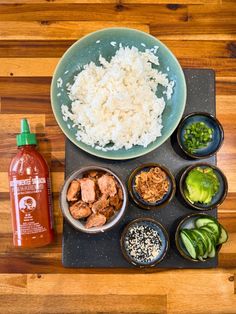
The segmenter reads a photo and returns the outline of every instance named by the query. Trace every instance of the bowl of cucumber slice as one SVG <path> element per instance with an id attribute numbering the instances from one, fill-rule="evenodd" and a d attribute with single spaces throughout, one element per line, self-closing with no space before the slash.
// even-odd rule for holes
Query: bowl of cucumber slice
<path id="1" fill-rule="evenodd" d="M 204 262 L 210 258 L 214 258 L 217 254 L 221 248 L 224 243 L 228 241 L 228 234 L 224 227 L 217 221 L 217 219 L 209 215 L 203 213 L 187 215 L 179 224 L 176 230 L 175 236 L 175 240 L 176 246 L 180 254 L 185 258 L 194 262 Z"/>

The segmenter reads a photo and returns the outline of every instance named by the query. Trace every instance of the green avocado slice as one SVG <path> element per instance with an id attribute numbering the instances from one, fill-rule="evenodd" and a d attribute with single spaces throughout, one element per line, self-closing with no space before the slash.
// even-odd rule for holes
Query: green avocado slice
<path id="1" fill-rule="evenodd" d="M 219 188 L 219 181 L 215 173 L 214 174 L 214 170 L 209 167 L 205 168 L 195 167 L 197 168 L 192 169 L 187 176 L 185 183 L 185 187 L 184 192 L 186 197 L 190 202 L 195 203 L 200 202 L 198 203 L 208 204 L 211 202 L 213 197 L 217 192 Z"/>

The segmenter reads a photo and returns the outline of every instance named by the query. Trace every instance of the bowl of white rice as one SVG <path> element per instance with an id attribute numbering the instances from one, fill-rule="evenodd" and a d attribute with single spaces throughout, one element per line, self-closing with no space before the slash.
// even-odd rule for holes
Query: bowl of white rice
<path id="1" fill-rule="evenodd" d="M 81 149 L 93 155 L 104 158 L 116 160 L 129 159 L 144 155 L 156 149 L 168 139 L 176 128 L 183 114 L 186 100 L 186 83 L 182 69 L 176 58 L 166 46 L 154 37 L 146 33 L 134 29 L 124 28 L 108 28 L 90 34 L 77 41 L 67 50 L 58 63 L 53 76 L 51 87 L 51 101 L 53 112 L 58 123 L 65 135 L 76 145 Z"/>

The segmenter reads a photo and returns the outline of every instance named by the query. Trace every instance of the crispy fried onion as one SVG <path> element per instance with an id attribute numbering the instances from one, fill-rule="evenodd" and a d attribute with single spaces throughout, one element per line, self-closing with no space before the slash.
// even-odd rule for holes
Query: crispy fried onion
<path id="1" fill-rule="evenodd" d="M 148 172 L 144 171 L 139 174 L 135 177 L 135 188 L 138 193 L 144 201 L 152 203 L 161 200 L 167 192 L 169 188 L 169 181 L 165 172 L 158 167 L 153 167 L 155 168 L 151 168 Z"/>

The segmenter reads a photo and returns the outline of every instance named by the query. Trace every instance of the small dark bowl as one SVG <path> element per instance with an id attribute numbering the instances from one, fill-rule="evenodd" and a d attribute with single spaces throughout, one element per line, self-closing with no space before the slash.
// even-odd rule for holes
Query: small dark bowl
<path id="1" fill-rule="evenodd" d="M 209 210 L 215 208 L 221 204 L 225 199 L 227 195 L 228 191 L 228 185 L 227 180 L 225 176 L 221 170 L 219 168 L 208 163 L 198 163 L 191 166 L 187 167 L 185 171 L 182 174 L 180 178 L 179 185 L 180 194 L 186 203 L 193 208 L 199 210 Z M 211 203 L 207 205 L 197 202 L 199 203 L 191 203 L 186 197 L 184 191 L 185 185 L 185 181 L 188 174 L 192 169 L 196 168 L 199 167 L 204 168 L 208 167 L 212 168 L 216 174 L 218 178 L 220 183 L 219 190 L 212 199 Z"/>
<path id="2" fill-rule="evenodd" d="M 175 242 L 177 249 L 179 252 L 184 258 L 194 262 L 204 262 L 210 259 L 211 258 L 207 258 L 203 261 L 201 261 L 197 259 L 193 259 L 188 253 L 183 244 L 181 239 L 180 234 L 181 229 L 190 229 L 194 227 L 194 223 L 197 218 L 206 217 L 214 218 L 215 217 L 202 213 L 196 213 L 198 214 L 193 214 L 185 216 L 181 221 L 177 227 L 175 234 Z M 218 245 L 216 249 L 217 254 L 220 250 L 222 246 L 223 245 Z"/>
<path id="3" fill-rule="evenodd" d="M 128 262 L 138 267 L 143 268 L 148 267 L 152 267 L 156 265 L 162 261 L 166 255 L 169 248 L 169 236 L 166 230 L 163 226 L 162 224 L 155 220 L 150 218 L 139 218 L 130 222 L 124 229 L 121 236 L 120 242 L 121 248 L 123 255 Z M 155 259 L 149 263 L 141 263 L 133 259 L 128 253 L 126 249 L 125 242 L 126 237 L 127 233 L 131 227 L 132 227 L 137 224 L 146 225 L 150 225 L 155 228 L 158 232 L 162 242 L 162 246 L 161 251 Z"/>
<path id="4" fill-rule="evenodd" d="M 200 159 L 209 157 L 215 154 L 219 150 L 223 143 L 224 137 L 224 133 L 223 128 L 220 122 L 213 116 L 207 113 L 203 112 L 196 112 L 188 115 L 183 118 L 178 127 L 177 132 L 177 140 L 178 144 L 185 154 L 190 157 L 196 159 Z M 190 153 L 184 143 L 184 136 L 186 127 L 191 124 L 197 122 L 203 122 L 209 127 L 213 129 L 213 135 L 212 140 L 206 147 L 198 149 L 194 153 Z"/>
<path id="5" fill-rule="evenodd" d="M 175 194 L 176 190 L 176 186 L 175 179 L 171 172 L 165 167 L 164 166 L 157 163 L 147 163 L 149 164 L 144 164 L 141 166 L 133 170 L 128 180 L 128 189 L 131 197 L 136 204 L 141 208 L 150 210 L 153 209 L 158 209 L 165 206 L 166 205 L 170 202 Z M 149 171 L 149 169 L 154 167 L 158 167 L 162 169 L 166 174 L 169 181 L 169 187 L 168 191 L 161 200 L 158 201 L 153 203 L 147 202 L 144 200 L 142 198 L 136 190 L 135 187 L 135 179 L 136 175 L 137 175 L 144 171 Z"/>

